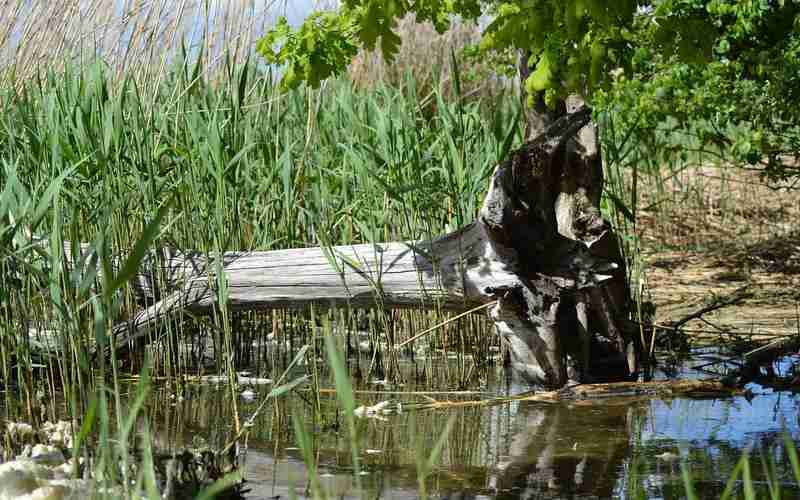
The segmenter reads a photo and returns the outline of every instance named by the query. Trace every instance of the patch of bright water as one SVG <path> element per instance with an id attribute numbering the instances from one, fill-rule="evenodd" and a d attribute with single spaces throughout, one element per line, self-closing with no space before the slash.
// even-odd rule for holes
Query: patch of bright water
<path id="1" fill-rule="evenodd" d="M 650 400 L 561 404 L 515 403 L 489 408 L 467 408 L 404 413 L 384 419 L 357 420 L 361 488 L 369 498 L 419 498 L 418 462 L 429 455 L 451 417 L 455 421 L 441 455 L 425 483 L 428 494 L 441 498 L 686 498 L 681 469 L 687 467 L 699 498 L 718 498 L 741 455 L 749 451 L 751 473 L 760 497 L 768 493 L 763 463 L 775 463 L 773 476 L 777 478 L 784 498 L 800 496 L 785 453 L 784 436 L 800 443 L 800 395 L 752 386 L 755 398 Z M 317 476 L 319 486 L 329 497 L 358 498 L 346 425 L 331 396 L 322 400 L 319 410 L 308 394 L 284 399 L 256 419 L 248 445 L 246 473 L 251 499 L 271 499 L 310 496 L 310 474 L 291 431 L 294 415 L 313 436 L 318 465 Z M 232 419 L 225 401 L 227 391 L 204 390 L 181 402 L 154 411 L 163 417 L 162 435 L 174 444 L 200 434 L 218 442 L 230 428 Z M 358 394 L 357 404 L 370 404 L 390 398 L 406 402 L 424 399 L 410 394 Z M 515 394 L 524 389 L 497 382 L 487 388 L 496 394 Z M 258 404 L 242 404 L 241 413 L 246 419 Z M 270 388 L 255 388 L 257 402 Z M 458 399 L 457 395 L 431 395 L 438 399 Z"/>

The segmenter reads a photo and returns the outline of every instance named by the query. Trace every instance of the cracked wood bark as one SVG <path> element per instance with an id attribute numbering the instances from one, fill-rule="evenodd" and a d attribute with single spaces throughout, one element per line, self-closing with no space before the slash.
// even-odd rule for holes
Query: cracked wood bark
<path id="1" fill-rule="evenodd" d="M 559 290 L 549 290 L 542 282 L 529 287 L 523 301 L 530 311 L 535 311 L 528 326 L 535 332 L 524 336 L 509 333 L 522 327 L 519 323 L 497 321 L 499 331 L 511 346 L 512 365 L 529 380 L 544 381 L 545 386 L 558 386 L 566 381 L 621 380 L 633 378 L 638 369 L 638 347 L 622 327 L 629 304 L 625 270 L 614 234 L 607 222 L 600 216 L 599 205 L 603 179 L 596 128 L 587 118 L 578 125 L 576 138 L 572 134 L 564 140 L 563 149 L 553 149 L 554 156 L 547 162 L 537 164 L 536 160 L 528 159 L 535 181 L 517 179 L 517 198 L 529 198 L 521 203 L 532 208 L 527 221 L 538 220 L 533 227 L 518 230 L 523 235 L 540 234 L 545 245 L 532 252 L 528 250 L 523 260 L 528 263 L 542 262 L 547 251 L 560 256 L 570 244 L 579 246 L 595 261 L 615 262 L 618 268 L 611 273 L 607 282 L 594 287 L 580 287 L 570 293 Z M 565 103 L 572 112 L 553 122 L 552 114 L 537 114 L 539 122 L 529 121 L 529 133 L 535 133 L 537 127 L 549 122 L 548 131 L 558 128 L 557 124 L 588 111 L 584 108 Z M 511 244 L 516 248 L 533 248 L 523 241 Z M 520 228 L 516 222 L 505 226 Z"/>
<path id="2" fill-rule="evenodd" d="M 629 319 L 632 306 L 624 263 L 617 238 L 613 230 L 600 214 L 599 207 L 604 181 L 599 134 L 595 123 L 588 122 L 567 145 L 567 158 L 561 170 L 552 174 L 560 180 L 553 188 L 554 206 L 559 234 L 571 240 L 583 243 L 594 257 L 616 263 L 618 267 L 604 283 L 575 295 L 574 304 L 564 303 L 561 308 L 561 327 L 576 334 L 566 336 L 565 341 L 579 344 L 571 350 L 580 356 L 568 355 L 568 369 L 570 378 L 583 381 L 600 380 L 605 381 L 631 379 L 639 370 L 643 343 Z M 557 120 L 583 107 L 583 99 L 574 95 L 557 103 L 551 108 L 545 105 L 541 92 L 532 96 L 522 91 L 523 99 L 533 98 L 532 106 L 527 107 L 525 136 L 528 140 L 538 136 Z M 519 69 L 522 83 L 530 76 L 529 53 L 521 52 L 519 62 Z M 587 365 L 588 359 L 592 360 L 591 366 Z"/>
<path id="3" fill-rule="evenodd" d="M 478 219 L 461 230 L 428 242 L 374 244 L 247 253 L 227 252 L 217 264 L 196 253 L 166 252 L 158 259 L 162 273 L 143 271 L 133 286 L 143 296 L 159 299 L 116 330 L 119 346 L 150 331 L 161 319 L 182 310 L 203 314 L 219 307 L 220 296 L 231 310 L 296 307 L 311 304 L 363 307 L 440 307 L 457 311 L 496 301 L 489 314 L 511 353 L 513 369 L 529 383 L 554 388 L 573 380 L 625 378 L 629 372 L 609 374 L 606 370 L 595 373 L 592 368 L 605 365 L 595 355 L 592 321 L 598 316 L 590 289 L 617 274 L 602 274 L 617 267 L 594 248 L 608 243 L 608 230 L 599 218 L 583 220 L 584 211 L 575 210 L 571 235 L 564 234 L 560 207 L 565 206 L 565 175 L 572 171 L 590 171 L 585 159 L 569 140 L 590 122 L 590 110 L 583 108 L 558 120 L 496 167 Z M 152 276 L 165 273 L 166 292 L 158 297 Z M 226 286 L 220 291 L 216 272 L 223 268 Z"/>
<path id="4" fill-rule="evenodd" d="M 627 322 L 631 305 L 627 275 L 617 238 L 613 230 L 600 214 L 599 206 L 604 182 L 598 132 L 595 123 L 588 123 L 570 143 L 569 158 L 562 173 L 555 206 L 557 216 L 559 232 L 567 238 L 584 243 L 594 257 L 618 263 L 618 267 L 612 274 L 612 278 L 598 287 L 582 292 L 578 298 L 579 309 L 573 313 L 589 340 L 601 340 L 606 343 L 605 349 L 610 353 L 609 375 L 616 373 L 624 378 L 628 378 L 639 371 L 639 360 L 642 347 L 635 330 L 630 328 L 631 323 Z M 566 103 L 566 112 L 572 112 L 583 103 L 580 99 L 571 96 Z M 614 378 L 600 375 L 604 379 Z"/>
<path id="5" fill-rule="evenodd" d="M 570 374 L 577 374 L 576 379 L 587 381 L 593 379 L 606 381 L 631 379 L 638 373 L 643 349 L 641 340 L 633 324 L 628 321 L 632 306 L 624 263 L 617 237 L 610 225 L 601 217 L 599 207 L 604 181 L 599 135 L 596 124 L 589 122 L 568 145 L 570 159 L 564 163 L 564 170 L 555 174 L 562 180 L 555 190 L 555 208 L 559 231 L 563 236 L 586 245 L 593 256 L 619 264 L 611 279 L 600 285 L 577 295 L 575 307 L 563 307 L 563 325 L 572 324 L 577 335 L 571 336 L 571 341 L 582 343 L 582 352 L 591 352 L 581 359 L 568 359 Z M 584 100 L 574 95 L 548 109 L 540 94 L 533 97 L 533 106 L 529 107 L 526 116 L 526 138 L 536 137 L 556 120 L 582 107 Z M 529 54 L 521 54 L 519 68 L 522 82 L 530 75 Z M 585 360 L 592 358 L 592 367 L 586 367 Z M 602 358 L 606 367 L 601 367 L 597 360 Z M 523 92 L 523 100 L 528 96 Z"/>

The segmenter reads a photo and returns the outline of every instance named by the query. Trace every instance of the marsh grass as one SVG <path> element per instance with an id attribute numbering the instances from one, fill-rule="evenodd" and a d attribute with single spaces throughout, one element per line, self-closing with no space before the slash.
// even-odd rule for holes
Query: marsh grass
<path id="1" fill-rule="evenodd" d="M 1 128 L 3 256 L 2 350 L 7 409 L 22 401 L 21 412 L 34 416 L 37 390 L 66 391 L 70 415 L 100 442 L 119 442 L 94 459 L 105 485 L 133 484 L 127 493 L 155 488 L 146 466 L 139 476 L 130 471 L 141 457 L 133 455 L 130 430 L 139 406 L 125 407 L 120 397 L 121 360 L 90 357 L 95 345 L 109 342 L 111 327 L 140 305 L 125 284 L 145 255 L 160 247 L 187 248 L 213 255 L 226 250 L 266 249 L 433 237 L 462 225 L 475 215 L 492 166 L 503 156 L 509 122 L 518 115 L 518 97 L 510 95 L 491 104 L 437 98 L 436 114 L 420 109 L 413 79 L 404 87 L 359 91 L 346 81 L 332 81 L 324 89 L 278 94 L 269 75 L 248 62 L 236 67 L 221 81 L 211 82 L 191 76 L 205 71 L 185 61 L 171 68 L 160 89 L 147 96 L 135 78 L 117 79 L 102 62 L 29 81 L 3 96 Z M 315 370 L 332 371 L 351 440 L 352 468 L 358 472 L 358 427 L 351 421 L 353 398 L 345 374 L 401 380 L 391 360 L 376 361 L 381 345 L 391 346 L 446 319 L 444 313 L 411 311 L 278 311 L 235 316 L 223 308 L 211 319 L 165 324 L 157 339 L 169 347 L 151 362 L 153 371 L 175 382 L 198 366 L 182 347 L 188 337 L 214 346 L 214 372 L 228 374 L 229 402 L 237 404 L 236 368 L 264 362 L 265 370 L 284 369 L 301 346 L 308 344 L 315 387 L 323 376 Z M 492 340 L 483 318 L 465 317 L 435 331 L 415 373 L 459 388 L 475 380 L 477 360 L 491 357 Z M 611 196 L 605 200 L 623 234 L 636 234 L 637 189 L 629 189 L 639 174 L 626 172 L 622 153 L 612 154 Z M 440 440 L 427 457 L 415 444 L 421 495 L 444 446 Z M 310 467 L 314 467 L 318 444 L 300 422 L 295 422 L 296 438 Z M 437 378 L 434 364 L 454 354 L 456 368 Z M 634 277 L 641 241 L 625 239 Z M 351 335 L 360 330 L 368 332 L 369 351 L 364 355 Z M 467 456 L 470 450 L 453 441 L 447 444 L 456 461 Z M 264 340 L 271 334 L 289 343 L 267 351 Z M 440 429 L 412 429 L 411 443 Z M 217 268 L 221 303 L 225 303 L 224 271 Z M 235 410 L 230 435 L 243 429 Z M 36 343 L 55 342 L 55 350 L 43 352 Z M 331 360 L 327 369 L 315 361 L 323 355 Z M 89 253 L 79 254 L 80 242 L 88 242 Z M 311 491 L 324 495 L 316 484 Z"/>
<path id="2" fill-rule="evenodd" d="M 53 400 L 63 390 L 76 429 L 84 414 L 116 415 L 116 421 L 103 420 L 86 431 L 101 442 L 117 441 L 120 446 L 95 458 L 102 487 L 118 484 L 151 491 L 153 483 L 135 483 L 130 466 L 138 460 L 127 451 L 133 446 L 119 383 L 127 370 L 139 370 L 136 360 L 92 355 L 114 343 L 112 327 L 158 296 L 138 296 L 126 285 L 144 259 L 162 259 L 156 248 L 194 249 L 211 257 L 227 250 L 266 249 L 429 238 L 461 226 L 474 216 L 492 166 L 503 156 L 518 101 L 514 96 L 491 103 L 448 101 L 437 95 L 434 116 L 418 107 L 413 81 L 401 89 L 383 87 L 361 92 L 345 81 L 333 81 L 321 90 L 304 89 L 285 95 L 276 91 L 271 74 L 246 60 L 208 80 L 203 58 L 172 64 L 156 87 L 100 61 L 17 79 L 3 90 L 0 146 L 2 166 L 2 341 L 6 411 L 36 418 L 36 396 L 42 390 Z M 228 374 L 230 402 L 238 404 L 236 369 L 248 365 L 265 372 L 283 369 L 301 344 L 312 344 L 314 361 L 325 349 L 312 311 L 278 311 L 234 316 L 223 306 L 209 320 L 165 322 L 150 341 L 166 348 L 154 351 L 152 371 L 179 386 L 183 375 L 199 369 L 191 353 L 213 345 L 213 372 Z M 354 369 L 366 379 L 399 377 L 395 354 L 381 357 L 381 349 L 445 319 L 439 311 L 330 311 L 323 321 L 336 322 L 356 360 Z M 468 356 L 469 351 L 487 353 L 493 341 L 482 318 L 462 318 L 433 335 L 413 377 L 434 380 L 435 359 L 457 354 L 456 367 L 445 379 L 463 387 L 476 377 L 488 356 Z M 348 332 L 369 331 L 369 353 L 365 357 Z M 215 269 L 221 304 L 226 304 L 224 269 Z M 231 436 L 242 430 L 239 412 L 234 411 Z M 279 349 L 263 349 L 270 333 Z"/>
<path id="3" fill-rule="evenodd" d="M 228 401 L 234 408 L 229 437 L 245 431 L 239 410 L 236 371 L 245 366 L 270 375 L 297 368 L 298 351 L 312 361 L 305 365 L 313 387 L 332 374 L 349 434 L 352 468 L 358 473 L 358 423 L 352 421 L 353 393 L 348 384 L 380 379 L 461 388 L 472 385 L 495 359 L 496 341 L 481 315 L 450 321 L 442 311 L 276 311 L 235 314 L 223 307 L 210 318 L 164 322 L 151 340 L 156 354 L 145 364 L 142 345 L 137 347 L 141 360 L 91 355 L 97 347 L 113 342 L 112 327 L 158 296 L 138 297 L 127 284 L 142 258 L 160 259 L 157 248 L 192 249 L 211 257 L 227 250 L 256 250 L 430 238 L 460 227 L 474 218 L 493 166 L 522 138 L 518 126 L 520 97 L 496 82 L 485 88 L 453 70 L 450 42 L 466 43 L 474 33 L 460 32 L 438 47 L 436 72 L 422 74 L 383 66 L 364 53 L 351 71 L 357 83 L 344 79 L 282 95 L 274 83 L 276 72 L 250 57 L 253 42 L 271 18 L 257 2 L 180 1 L 121 2 L 96 1 L 14 2 L 0 12 L 0 356 L 6 411 L 38 419 L 42 391 L 50 414 L 67 413 L 82 436 L 74 454 L 88 456 L 87 442 L 114 443 L 92 458 L 103 486 L 122 485 L 127 496 L 141 490 L 155 496 L 147 424 L 140 409 L 152 386 L 145 375 L 130 406 L 121 399 L 121 381 L 130 370 L 161 377 L 180 394 L 184 375 L 208 370 L 228 376 Z M 670 221 L 686 200 L 707 207 L 704 185 L 684 177 L 686 161 L 659 152 L 672 150 L 678 138 L 647 142 L 644 134 L 604 123 L 607 184 L 604 208 L 622 236 L 635 296 L 643 298 L 645 286 L 642 249 L 654 245 L 641 230 L 643 220 L 656 229 L 656 239 L 669 244 Z M 433 426 L 411 431 L 421 494 L 443 452 L 453 464 L 470 460 L 469 439 L 459 437 L 478 430 L 463 425 L 445 448 L 443 443 L 454 421 L 441 419 Z M 319 446 L 302 422 L 295 421 L 296 437 L 310 468 L 317 462 Z M 398 352 L 390 347 L 443 322 L 426 340 L 426 350 Z M 730 185 L 722 180 L 715 214 L 736 213 L 723 195 Z M 133 427 L 144 422 L 144 455 L 134 455 Z M 274 419 L 271 438 L 284 439 L 289 416 Z M 429 454 L 423 454 L 422 435 L 442 435 Z M 224 269 L 216 269 L 220 302 L 225 305 Z M 413 359 L 413 371 L 400 370 L 399 358 Z M 275 414 L 283 403 L 275 396 Z"/>
<path id="4" fill-rule="evenodd" d="M 653 323 L 662 324 L 684 317 L 714 299 L 745 289 L 748 296 L 740 302 L 692 321 L 685 328 L 690 342 L 719 346 L 796 334 L 798 322 L 796 288 L 798 276 L 797 223 L 800 210 L 793 181 L 772 181 L 760 175 L 758 166 L 742 166 L 729 161 L 731 155 L 724 148 L 702 147 L 699 138 L 678 128 L 675 123 L 664 123 L 651 130 L 639 128 L 635 118 L 617 116 L 611 108 L 602 115 L 607 195 L 603 212 L 621 229 L 626 256 L 637 255 L 628 266 L 633 293 L 643 297 L 637 304 L 653 303 L 656 312 L 650 314 Z M 700 133 L 708 124 L 696 122 L 691 127 Z M 655 349 L 652 339 L 645 338 L 645 345 Z"/>
<path id="5" fill-rule="evenodd" d="M 475 104 L 440 102 L 437 116 L 425 118 L 415 104 L 414 86 L 402 89 L 383 88 L 360 96 L 345 82 L 332 82 L 324 91 L 306 90 L 287 95 L 278 94 L 268 76 L 246 63 L 230 74 L 226 85 L 199 83 L 189 75 L 199 72 L 187 63 L 175 68 L 159 92 L 145 99 L 135 79 L 115 80 L 100 62 L 85 71 L 69 70 L 59 76 L 52 74 L 4 97 L 2 148 L 6 179 L 26 179 L 18 184 L 29 199 L 59 195 L 46 218 L 34 213 L 37 231 L 75 243 L 98 240 L 109 254 L 125 256 L 156 212 L 164 208 L 164 220 L 153 246 L 192 249 L 211 254 L 227 250 L 267 249 L 319 245 L 322 233 L 327 244 L 429 238 L 463 225 L 474 217 L 490 169 L 502 154 L 501 142 L 515 113 L 515 99 L 500 100 L 490 117 Z M 228 320 L 224 312 L 213 330 L 224 333 L 214 343 L 222 345 Z M 173 101 L 173 88 L 182 89 L 180 101 Z M 134 307 L 129 296 L 121 314 Z M 60 178 L 59 185 L 48 191 L 52 178 Z"/>
<path id="6" fill-rule="evenodd" d="M 246 59 L 257 39 L 279 14 L 297 15 L 305 14 L 281 0 L 271 2 L 208 0 L 150 0 L 142 2 L 129 0 L 68 0 L 61 2 L 31 2 L 13 0 L 5 3 L 0 15 L 0 68 L 4 86 L 11 84 L 18 85 L 29 79 L 35 79 L 47 70 L 60 71 L 68 67 L 83 66 L 97 59 L 104 61 L 117 79 L 130 74 L 148 88 L 158 88 L 173 62 L 186 50 L 194 59 L 200 56 L 206 60 L 204 79 L 223 74 L 220 67 Z M 310 1 L 307 8 L 314 6 Z"/>

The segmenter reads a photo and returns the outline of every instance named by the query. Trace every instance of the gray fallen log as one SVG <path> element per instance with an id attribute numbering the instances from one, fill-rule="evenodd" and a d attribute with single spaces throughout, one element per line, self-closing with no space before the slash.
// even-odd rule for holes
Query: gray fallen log
<path id="1" fill-rule="evenodd" d="M 226 304 L 231 311 L 282 308 L 302 308 L 312 304 L 321 307 L 424 307 L 460 311 L 494 300 L 498 291 L 520 286 L 514 263 L 504 263 L 493 251 L 482 225 L 474 223 L 461 230 L 431 242 L 413 243 L 383 243 L 256 252 L 227 252 L 222 257 Z M 185 310 L 198 314 L 207 314 L 220 305 L 220 290 L 214 264 L 208 264 L 206 257 L 199 254 L 173 252 L 158 268 L 172 278 L 165 284 L 174 291 L 138 313 L 132 323 L 120 325 L 118 332 L 135 331 L 137 335 L 121 338 L 120 343 L 145 334 L 143 329 L 177 310 Z M 158 274 L 152 266 L 145 266 L 133 285 L 140 297 L 153 299 L 158 288 L 153 277 Z M 602 278 L 585 271 L 574 276 L 553 277 L 554 286 L 573 287 L 589 285 Z"/>
<path id="2" fill-rule="evenodd" d="M 204 315 L 224 305 L 231 310 L 303 307 L 307 305 L 366 307 L 433 307 L 461 311 L 495 301 L 489 312 L 503 341 L 510 347 L 513 369 L 531 384 L 559 387 L 572 380 L 628 378 L 636 369 L 630 342 L 614 325 L 613 310 L 605 306 L 593 311 L 591 288 L 618 275 L 620 263 L 604 260 L 616 243 L 608 228 L 592 217 L 589 229 L 574 219 L 584 217 L 584 212 L 574 209 L 575 203 L 564 203 L 564 188 L 578 192 L 561 177 L 570 173 L 587 178 L 595 175 L 581 170 L 595 168 L 567 142 L 591 121 L 586 107 L 557 121 L 540 136 L 511 154 L 510 158 L 496 167 L 478 219 L 460 230 L 428 242 L 386 243 L 259 252 L 226 252 L 217 260 L 196 253 L 165 250 L 148 260 L 133 285 L 135 292 L 151 304 L 115 329 L 118 347 L 150 332 L 161 319 L 181 311 Z M 627 360 L 620 373 L 594 372 L 598 345 Z M 602 343 L 597 341 L 594 323 L 601 324 Z M 580 239 L 571 233 L 580 228 Z M 565 217 L 563 207 L 571 207 Z"/>

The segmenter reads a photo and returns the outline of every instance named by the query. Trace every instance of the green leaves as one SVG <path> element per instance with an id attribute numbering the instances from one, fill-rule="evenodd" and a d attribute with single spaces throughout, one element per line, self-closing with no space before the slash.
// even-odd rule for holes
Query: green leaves
<path id="1" fill-rule="evenodd" d="M 558 63 L 556 59 L 557 57 L 552 50 L 544 50 L 541 55 L 533 71 L 525 83 L 526 89 L 529 93 L 539 92 L 554 86 L 554 69 Z"/>
<path id="2" fill-rule="evenodd" d="M 476 0 L 346 0 L 338 12 L 313 15 L 294 31 L 282 20 L 259 44 L 259 51 L 272 63 L 285 65 L 283 86 L 288 89 L 304 81 L 316 87 L 322 79 L 344 70 L 359 48 L 380 49 L 387 61 L 393 59 L 401 42 L 394 30 L 397 20 L 413 12 L 419 22 L 431 21 L 439 31 L 446 29 L 455 15 L 469 20 L 484 15 L 491 19 L 480 44 L 481 53 L 529 53 L 530 74 L 524 83 L 528 94 L 543 93 L 548 106 L 572 93 L 582 95 L 594 105 L 612 105 L 631 112 L 631 116 L 646 116 L 645 129 L 675 117 L 680 127 L 703 122 L 711 129 L 699 135 L 715 148 L 726 143 L 739 161 L 754 162 L 766 156 L 769 160 L 765 173 L 777 179 L 785 174 L 777 157 L 798 150 L 800 117 L 800 34 L 800 2 L 738 2 L 726 0 L 661 0 L 655 3 L 632 0 L 498 0 L 482 3 Z M 730 137 L 730 126 L 739 130 L 737 138 Z"/>
<path id="3" fill-rule="evenodd" d="M 285 70 L 280 84 L 284 90 L 296 88 L 303 80 L 316 89 L 324 79 L 342 71 L 359 50 L 355 37 L 358 30 L 355 17 L 327 12 L 318 12 L 309 16 L 296 31 L 292 30 L 285 18 L 280 18 L 276 26 L 257 43 L 256 51 L 272 64 L 285 65 Z"/>
<path id="4" fill-rule="evenodd" d="M 371 0 L 354 12 L 358 27 L 358 35 L 360 40 L 368 50 L 374 50 L 380 38 L 382 55 L 388 60 L 392 60 L 398 51 L 401 40 L 392 30 L 396 24 L 396 18 L 403 13 L 399 2 L 391 0 L 385 1 Z"/>
<path id="5" fill-rule="evenodd" d="M 630 49 L 627 43 L 627 29 L 632 21 L 636 3 L 629 0 L 602 2 L 598 0 L 576 0 L 564 2 L 553 0 L 507 0 L 483 4 L 476 0 L 347 0 L 338 12 L 314 13 L 297 29 L 292 29 L 284 18 L 257 44 L 257 50 L 269 63 L 285 65 L 282 86 L 286 89 L 295 87 L 303 80 L 314 88 L 324 79 L 343 70 L 361 47 L 371 50 L 379 48 L 385 59 L 391 61 L 398 51 L 401 40 L 394 30 L 399 19 L 413 12 L 418 22 L 430 22 L 441 32 L 448 28 L 454 16 L 475 20 L 481 15 L 492 15 L 493 21 L 486 29 L 481 46 L 484 51 L 524 50 L 531 53 L 537 64 L 526 84 L 530 92 L 550 91 L 552 99 L 570 93 L 591 94 L 591 87 L 605 85 L 608 79 L 605 70 L 628 61 Z"/>
<path id="6" fill-rule="evenodd" d="M 455 14 L 466 20 L 475 20 L 483 13 L 480 0 L 345 0 L 337 12 L 319 12 L 311 14 L 298 28 L 292 29 L 285 18 L 281 18 L 273 29 L 268 32 L 257 44 L 257 51 L 268 63 L 285 66 L 281 82 L 284 89 L 296 88 L 303 81 L 316 88 L 326 78 L 342 72 L 361 48 L 372 50 L 379 48 L 386 61 L 391 61 L 398 52 L 402 41 L 395 31 L 398 20 L 411 13 L 415 14 L 417 22 L 431 22 L 440 33 L 446 31 Z"/>
<path id="7" fill-rule="evenodd" d="M 629 121 L 642 120 L 642 128 L 654 134 L 668 132 L 665 125 L 697 139 L 699 148 L 722 155 L 725 160 L 735 163 L 756 164 L 767 163 L 762 173 L 774 181 L 783 180 L 796 175 L 781 158 L 796 156 L 800 145 L 800 32 L 792 27 L 800 12 L 798 2 L 735 2 L 688 0 L 670 0 L 663 2 L 636 21 L 632 42 L 637 46 L 630 69 L 593 97 L 595 108 L 614 109 L 619 117 Z"/>

